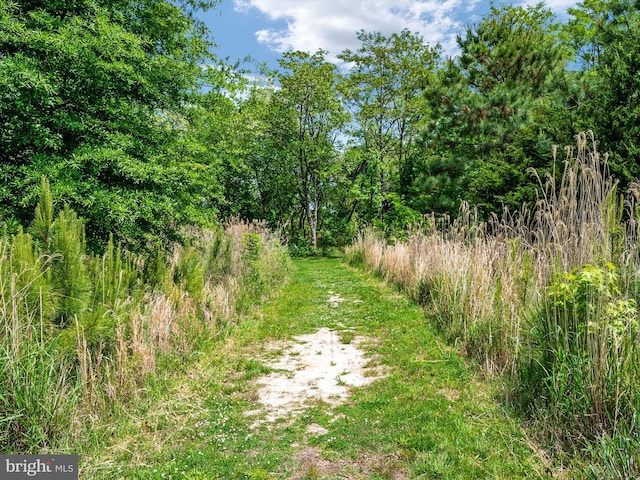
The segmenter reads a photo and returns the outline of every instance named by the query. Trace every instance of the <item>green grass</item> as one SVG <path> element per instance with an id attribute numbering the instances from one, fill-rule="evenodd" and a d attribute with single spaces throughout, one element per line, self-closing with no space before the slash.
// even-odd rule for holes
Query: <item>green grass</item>
<path id="1" fill-rule="evenodd" d="M 95 445 L 82 454 L 82 479 L 249 479 L 322 478 L 385 479 L 398 478 L 449 479 L 480 479 L 546 478 L 544 464 L 531 449 L 518 424 L 494 401 L 495 386 L 487 382 L 430 328 L 422 310 L 393 289 L 334 258 L 295 259 L 291 279 L 262 306 L 244 320 L 224 339 L 211 340 L 199 351 L 175 363 L 172 376 L 147 384 L 147 395 L 132 404 L 127 412 L 114 412 L 114 424 L 94 428 Z M 362 334 L 373 339 L 364 346 L 373 363 L 385 369 L 388 375 L 365 387 L 355 388 L 349 402 L 333 409 L 319 402 L 303 413 L 272 426 L 264 424 L 252 429 L 253 419 L 243 413 L 258 408 L 256 378 L 270 371 L 264 364 L 266 345 L 273 341 L 313 332 L 322 326 L 338 330 L 343 344 Z M 309 433 L 306 427 L 312 423 L 325 427 L 327 434 Z M 345 300 L 336 305 L 327 300 L 334 294 Z"/>

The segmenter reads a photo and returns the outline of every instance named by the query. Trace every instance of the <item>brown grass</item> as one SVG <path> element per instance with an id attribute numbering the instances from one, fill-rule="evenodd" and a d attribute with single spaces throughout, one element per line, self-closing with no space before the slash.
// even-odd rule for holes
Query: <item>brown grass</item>
<path id="1" fill-rule="evenodd" d="M 146 269 L 152 260 L 133 256 L 123 259 L 120 251 L 110 245 L 103 258 L 82 254 L 88 276 L 78 278 L 76 284 L 84 296 L 77 304 L 82 306 L 63 327 L 54 323 L 54 313 L 61 301 L 51 264 L 60 254 L 40 254 L 38 246 L 29 235 L 21 232 L 11 237 L 0 237 L 0 360 L 3 374 L 0 378 L 0 387 L 16 401 L 0 405 L 2 417 L 15 418 L 8 426 L 9 434 L 0 436 L 5 449 L 26 445 L 37 450 L 62 438 L 51 438 L 47 431 L 32 433 L 33 425 L 46 424 L 63 415 L 95 418 L 116 404 L 126 404 L 139 395 L 145 378 L 156 373 L 161 358 L 174 352 L 186 353 L 192 351 L 203 338 L 212 338 L 233 323 L 242 302 L 264 294 L 271 283 L 281 279 L 286 269 L 286 254 L 276 238 L 261 225 L 236 221 L 228 223 L 225 232 L 192 230 L 186 234 L 189 240 L 184 246 L 176 245 L 168 261 L 162 258 L 156 259 L 154 268 Z M 44 379 L 56 389 L 45 393 L 56 401 L 51 407 L 44 402 L 30 415 L 13 415 L 25 410 L 23 404 L 39 403 L 36 385 L 28 383 L 38 377 L 28 368 L 41 368 L 33 360 L 35 354 L 46 357 L 51 355 L 64 366 L 60 370 L 50 369 L 43 374 L 57 376 Z M 48 428 L 58 436 L 63 428 Z M 253 251 L 247 252 L 249 234 Z M 70 419 L 69 423 L 77 426 L 82 423 Z M 146 279 L 151 270 L 155 278 Z"/>
<path id="2" fill-rule="evenodd" d="M 524 365 L 541 365 L 522 388 L 531 388 L 540 398 L 530 400 L 539 404 L 558 422 L 576 433 L 576 437 L 596 436 L 603 431 L 615 431 L 620 422 L 628 424 L 634 421 L 640 383 L 638 336 L 638 313 L 633 302 L 638 294 L 640 259 L 638 255 L 638 214 L 636 206 L 640 188 L 634 184 L 625 198 L 619 193 L 616 180 L 610 175 L 606 156 L 598 153 L 592 134 L 578 135 L 576 147 L 567 148 L 562 176 L 554 172 L 540 180 L 540 198 L 533 210 L 505 211 L 503 215 L 481 222 L 472 208 L 464 204 L 458 219 L 428 219 L 428 228 L 414 229 L 404 243 L 388 244 L 375 232 L 365 231 L 347 250 L 347 256 L 354 261 L 364 261 L 367 267 L 405 290 L 416 300 L 427 306 L 427 313 L 459 348 L 492 373 L 509 373 L 511 378 L 519 378 Z M 575 290 L 586 289 L 588 297 L 576 297 L 577 307 L 550 302 L 550 284 Z M 614 285 L 602 287 L 590 272 L 607 272 L 611 268 Z M 583 273 L 585 286 L 572 279 Z M 612 311 L 629 305 L 629 314 Z M 557 356 L 563 350 L 569 357 Z"/>

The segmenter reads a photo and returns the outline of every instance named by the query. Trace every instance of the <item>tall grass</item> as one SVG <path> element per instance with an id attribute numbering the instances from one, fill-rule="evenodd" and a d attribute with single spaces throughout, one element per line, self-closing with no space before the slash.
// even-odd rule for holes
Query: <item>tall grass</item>
<path id="1" fill-rule="evenodd" d="M 640 474 L 637 409 L 640 405 L 640 332 L 637 307 L 640 265 L 637 197 L 640 187 L 632 185 L 627 195 L 622 195 L 608 169 L 607 157 L 598 152 L 591 134 L 580 134 L 575 147 L 568 148 L 563 170 L 540 179 L 540 198 L 533 210 L 511 211 L 482 223 L 466 204 L 457 219 L 429 219 L 427 228 L 416 229 L 405 243 L 388 245 L 372 231 L 362 233 L 346 253 L 353 262 L 362 263 L 401 287 L 426 306 L 428 314 L 462 351 L 482 364 L 487 371 L 506 375 L 513 382 L 513 401 L 536 418 L 559 447 L 565 450 L 590 449 L 599 466 L 611 464 L 611 468 L 591 468 L 595 475 L 616 478 L 615 469 L 634 479 Z"/>
<path id="2" fill-rule="evenodd" d="M 278 240 L 261 225 L 234 221 L 222 229 L 206 231 L 193 229 L 187 232 L 185 245 L 176 245 L 168 257 L 161 249 L 152 259 L 131 255 L 110 242 L 103 255 L 91 255 L 86 251 L 83 222 L 66 207 L 55 216 L 48 184 L 43 180 L 41 200 L 28 233 L 21 230 L 14 236 L 0 235 L 0 453 L 21 453 L 51 450 L 68 440 L 70 430 L 82 415 L 97 415 L 116 404 L 125 404 L 137 395 L 144 379 L 157 371 L 160 358 L 173 352 L 187 352 L 197 347 L 199 340 L 218 334 L 235 322 L 240 307 L 257 300 L 287 273 L 287 257 Z"/>

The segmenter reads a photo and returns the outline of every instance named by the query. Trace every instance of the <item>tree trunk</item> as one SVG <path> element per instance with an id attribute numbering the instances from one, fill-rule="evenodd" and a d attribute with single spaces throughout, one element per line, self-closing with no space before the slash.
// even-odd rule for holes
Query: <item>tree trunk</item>
<path id="1" fill-rule="evenodd" d="M 317 247 L 317 238 L 318 216 L 318 195 L 317 180 L 317 176 L 312 174 L 313 200 L 313 212 L 310 212 L 309 219 L 311 231 L 312 241 L 312 245 L 315 250 Z"/>

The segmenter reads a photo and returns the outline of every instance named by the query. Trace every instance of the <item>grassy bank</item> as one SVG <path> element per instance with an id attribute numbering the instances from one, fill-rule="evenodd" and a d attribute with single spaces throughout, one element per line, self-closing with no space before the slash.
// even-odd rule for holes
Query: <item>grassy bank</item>
<path id="1" fill-rule="evenodd" d="M 640 473 L 638 408 L 640 404 L 640 350 L 637 306 L 639 279 L 637 186 L 632 184 L 629 195 L 622 196 L 608 170 L 605 156 L 596 151 L 594 141 L 581 134 L 576 147 L 568 151 L 563 174 L 541 180 L 541 198 L 533 211 L 507 212 L 502 217 L 481 223 L 467 207 L 458 220 L 430 221 L 428 228 L 413 232 L 406 242 L 389 245 L 373 232 L 364 233 L 347 253 L 353 263 L 361 264 L 401 287 L 425 307 L 434 324 L 468 356 L 474 359 L 489 372 L 505 375 L 511 386 L 505 394 L 507 400 L 534 419 L 561 463 L 577 453 L 584 463 L 579 469 L 595 478 L 636 478 Z"/>
<path id="2" fill-rule="evenodd" d="M 284 277 L 288 260 L 277 239 L 260 226 L 236 222 L 218 230 L 185 232 L 186 242 L 152 256 L 133 255 L 110 243 L 103 255 L 92 255 L 86 251 L 83 222 L 68 208 L 55 213 L 48 186 L 45 181 L 34 224 L 12 236 L 0 236 L 0 449 L 1 453 L 80 452 L 86 442 L 101 444 L 102 438 L 89 438 L 93 423 L 110 422 L 113 415 L 125 415 L 129 406 L 148 397 L 151 384 L 198 351 L 200 344 L 211 337 L 222 336 L 235 322 L 238 312 L 245 310 Z"/>

